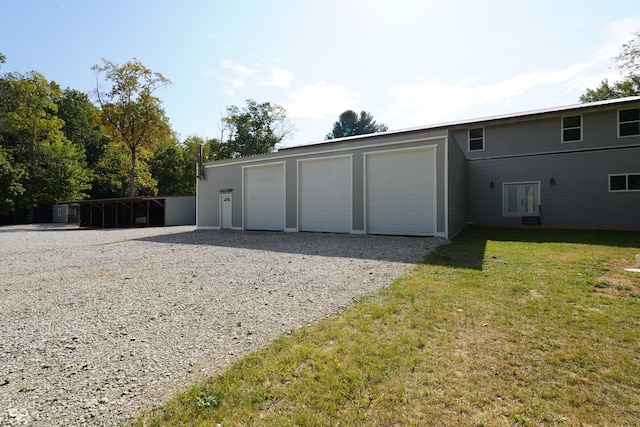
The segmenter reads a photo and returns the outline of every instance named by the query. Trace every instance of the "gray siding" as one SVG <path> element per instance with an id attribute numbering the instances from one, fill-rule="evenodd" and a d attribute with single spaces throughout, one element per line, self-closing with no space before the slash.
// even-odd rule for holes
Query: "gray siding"
<path id="1" fill-rule="evenodd" d="M 203 227 L 220 227 L 220 190 L 232 190 L 232 228 L 242 228 L 242 168 L 227 167 L 225 168 L 208 168 L 205 170 L 206 180 L 199 180 L 197 186 L 197 225 Z"/>
<path id="2" fill-rule="evenodd" d="M 67 204 L 56 204 L 58 205 L 53 205 L 53 222 L 56 223 L 68 223 L 69 205 Z"/>
<path id="3" fill-rule="evenodd" d="M 165 226 L 184 225 L 196 225 L 196 203 L 195 196 L 174 196 L 165 198 Z"/>
<path id="4" fill-rule="evenodd" d="M 540 182 L 540 198 L 542 223 L 546 225 L 565 226 L 640 226 L 640 191 L 622 192 L 609 192 L 608 183 L 608 174 L 640 172 L 640 146 L 632 148 L 557 154 L 538 156 L 507 158 L 491 160 L 477 160 L 469 162 L 467 183 L 468 191 L 468 221 L 479 224 L 520 224 L 521 219 L 517 217 L 506 217 L 502 215 L 503 197 L 502 186 L 504 182 Z M 551 185 L 549 180 L 553 177 L 556 184 Z M 496 185 L 490 189 L 491 180 Z"/>
<path id="5" fill-rule="evenodd" d="M 596 110 L 571 110 L 544 116 L 521 117 L 515 120 L 484 123 L 484 150 L 468 151 L 468 128 L 455 128 L 450 134 L 469 160 L 467 170 L 467 221 L 480 224 L 492 224 L 515 225 L 521 223 L 521 217 L 503 216 L 503 184 L 507 182 L 539 182 L 541 215 L 543 224 L 561 226 L 640 226 L 640 192 L 610 193 L 608 189 L 608 174 L 640 172 L 640 136 L 618 138 L 618 109 L 615 105 Z M 582 115 L 582 141 L 562 142 L 562 117 Z M 640 104 L 623 106 L 636 109 Z M 557 185 L 549 185 L 552 176 Z M 483 125 L 474 123 L 471 127 L 479 127 Z"/>
<path id="6" fill-rule="evenodd" d="M 197 225 L 201 227 L 220 227 L 220 208 L 219 194 L 222 189 L 233 189 L 233 215 L 232 228 L 242 228 L 242 167 L 285 161 L 286 190 L 286 230 L 293 231 L 298 229 L 297 168 L 297 160 L 347 155 L 352 155 L 352 232 L 359 233 L 365 231 L 364 184 L 364 154 L 368 152 L 409 148 L 436 145 L 437 205 L 436 232 L 445 236 L 445 185 L 444 167 L 446 130 L 416 132 L 409 135 L 379 135 L 333 143 L 329 143 L 281 151 L 265 155 L 214 162 L 206 164 L 206 180 L 198 181 L 198 212 Z"/>
<path id="7" fill-rule="evenodd" d="M 447 236 L 445 214 L 447 210 L 446 205 L 447 200 L 445 188 L 446 189 L 445 181 L 447 177 L 445 176 L 446 170 L 444 162 L 447 157 L 446 152 L 446 144 L 444 140 L 436 146 L 436 152 L 436 199 L 437 207 L 436 232 L 444 236 Z"/>
<path id="8" fill-rule="evenodd" d="M 582 114 L 578 111 L 570 111 L 555 115 L 538 118 L 521 119 L 513 122 L 503 122 L 474 125 L 470 127 L 484 127 L 484 150 L 468 151 L 468 128 L 460 128 L 452 130 L 451 134 L 465 154 L 470 159 L 475 159 L 550 153 L 613 147 L 627 145 L 640 144 L 640 136 L 632 137 L 618 138 L 617 121 L 618 109 L 610 108 L 606 110 L 582 113 L 583 140 L 578 142 L 562 142 L 562 117 Z"/>
<path id="9" fill-rule="evenodd" d="M 466 224 L 466 211 L 467 161 L 462 151 L 454 140 L 449 139 L 448 145 L 448 214 L 449 218 L 448 223 L 448 237 L 452 237 L 463 229 Z"/>

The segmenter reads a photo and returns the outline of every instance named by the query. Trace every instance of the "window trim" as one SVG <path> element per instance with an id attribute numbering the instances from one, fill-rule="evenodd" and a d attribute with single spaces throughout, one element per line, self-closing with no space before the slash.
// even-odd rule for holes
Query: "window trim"
<path id="1" fill-rule="evenodd" d="M 512 218 L 516 217 L 529 216 L 541 216 L 541 206 L 542 202 L 541 197 L 541 181 L 516 181 L 514 182 L 502 182 L 502 216 Z M 507 187 L 511 186 L 515 186 L 519 187 L 526 185 L 536 185 L 535 195 L 537 203 L 535 207 L 535 213 L 528 213 L 519 211 L 514 213 L 509 213 L 507 209 L 507 199 L 506 194 Z"/>
<path id="2" fill-rule="evenodd" d="M 583 114 L 575 114 L 573 115 L 566 115 L 561 117 L 561 143 L 566 143 L 583 142 Z M 564 127 L 564 119 L 572 117 L 580 117 L 580 126 L 576 127 Z M 575 129 L 579 129 L 580 133 L 579 139 L 565 140 L 565 130 L 573 130 Z"/>
<path id="3" fill-rule="evenodd" d="M 607 185 L 608 187 L 608 191 L 613 193 L 628 192 L 640 192 L 640 188 L 636 189 L 629 189 L 629 176 L 631 175 L 635 175 L 640 176 L 640 172 L 636 172 L 638 173 L 619 173 L 609 174 L 608 177 L 608 181 Z M 620 176 L 624 176 L 626 180 L 625 185 L 625 189 L 616 190 L 612 190 L 611 187 L 611 177 L 622 177 Z"/>
<path id="4" fill-rule="evenodd" d="M 639 118 L 636 120 L 621 122 L 624 123 L 638 123 L 640 128 L 640 107 L 635 107 L 637 108 L 633 108 L 621 109 L 617 110 L 617 137 L 619 138 L 623 138 L 636 137 L 640 136 L 640 130 L 638 134 L 626 135 L 621 135 L 620 132 L 621 121 L 620 120 L 620 114 L 622 111 L 637 110 L 638 110 Z"/>
<path id="5" fill-rule="evenodd" d="M 470 152 L 483 151 L 485 150 L 485 128 L 483 127 L 476 127 L 472 128 L 469 128 L 467 133 L 468 139 L 468 151 Z M 472 130 L 476 130 L 478 129 L 482 130 L 482 138 L 471 138 L 471 132 Z M 471 149 L 471 143 L 472 139 L 474 141 L 482 141 L 482 148 L 478 149 Z"/>

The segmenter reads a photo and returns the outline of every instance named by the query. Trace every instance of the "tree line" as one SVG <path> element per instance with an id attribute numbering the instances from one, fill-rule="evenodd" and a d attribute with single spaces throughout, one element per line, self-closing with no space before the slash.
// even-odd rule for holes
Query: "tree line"
<path id="1" fill-rule="evenodd" d="M 192 135 L 182 140 L 172 129 L 157 91 L 171 84 L 170 80 L 146 67 L 136 59 L 121 65 L 103 59 L 101 64 L 91 67 L 96 76 L 96 89 L 91 95 L 71 88 L 64 89 L 35 70 L 27 73 L 7 72 L 0 76 L 0 216 L 18 221 L 32 222 L 38 209 L 50 210 L 51 204 L 88 198 L 195 194 L 196 170 L 201 152 L 203 162 L 269 152 L 293 130 L 282 107 L 268 102 L 262 103 L 249 99 L 246 106 L 229 106 L 220 124 L 221 138 L 204 138 Z M 0 53 L 0 67 L 7 59 Z"/>

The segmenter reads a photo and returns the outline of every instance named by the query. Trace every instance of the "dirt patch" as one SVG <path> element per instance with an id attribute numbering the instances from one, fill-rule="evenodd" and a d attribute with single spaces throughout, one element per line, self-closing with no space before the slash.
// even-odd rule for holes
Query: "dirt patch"
<path id="1" fill-rule="evenodd" d="M 633 267 L 627 259 L 615 259 L 610 261 L 605 264 L 608 272 L 599 278 L 599 283 L 595 285 L 593 291 L 614 297 L 629 298 L 640 298 L 640 274 L 626 271 L 625 268 Z"/>

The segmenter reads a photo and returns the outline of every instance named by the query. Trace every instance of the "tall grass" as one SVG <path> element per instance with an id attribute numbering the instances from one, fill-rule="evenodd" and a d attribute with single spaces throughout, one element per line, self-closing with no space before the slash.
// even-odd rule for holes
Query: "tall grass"
<path id="1" fill-rule="evenodd" d="M 383 290 L 361 300 L 338 315 L 278 339 L 268 347 L 240 359 L 227 370 L 177 395 L 172 401 L 135 421 L 132 425 L 177 425 L 368 426 L 458 426 L 567 425 L 627 426 L 640 425 L 640 276 L 624 272 L 623 267 L 633 266 L 635 253 L 640 253 L 640 232 L 470 229 L 449 245 L 442 246 L 416 267 Z"/>

